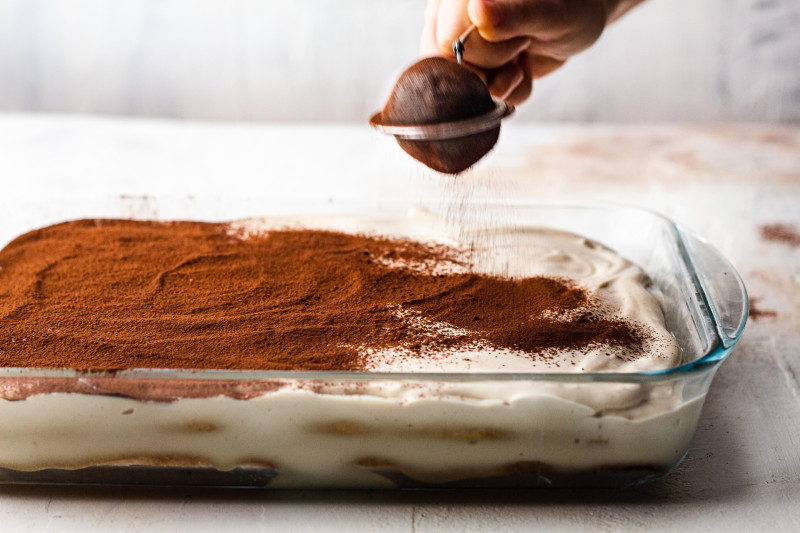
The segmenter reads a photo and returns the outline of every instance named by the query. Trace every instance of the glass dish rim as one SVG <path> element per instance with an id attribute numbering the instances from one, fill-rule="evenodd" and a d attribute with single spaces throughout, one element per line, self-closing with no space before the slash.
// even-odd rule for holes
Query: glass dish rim
<path id="1" fill-rule="evenodd" d="M 706 313 L 713 333 L 711 349 L 700 358 L 672 368 L 634 372 L 584 372 L 580 373 L 518 372 L 511 373 L 471 372 L 391 372 L 357 371 L 248 370 L 148 368 L 137 368 L 121 370 L 86 370 L 63 368 L 16 367 L 0 367 L 0 379 L 22 378 L 37 379 L 77 379 L 110 378 L 125 380 L 236 381 L 241 382 L 292 381 L 357 382 L 388 381 L 409 381 L 462 383 L 499 381 L 574 382 L 624 382 L 631 383 L 664 381 L 704 372 L 719 365 L 728 357 L 740 338 L 746 326 L 749 306 L 746 288 L 739 273 L 727 259 L 717 252 L 729 268 L 730 273 L 742 290 L 744 318 L 733 336 L 727 338 L 727 343 L 723 343 L 719 332 L 721 326 L 713 313 Z M 521 209 L 625 210 L 644 214 L 660 220 L 669 231 L 673 240 L 678 246 L 680 255 L 700 292 L 704 304 L 708 306 L 709 295 L 697 278 L 697 273 L 683 236 L 690 236 L 716 252 L 715 248 L 704 239 L 661 213 L 649 208 L 624 204 L 598 203 L 527 202 L 523 201 L 490 199 L 471 203 L 488 207 L 511 207 Z M 390 200 L 343 198 L 336 202 L 336 206 L 365 204 L 396 208 L 429 205 L 437 200 L 421 198 L 415 200 L 394 198 Z M 156 195 L 157 199 L 168 198 L 172 195 Z M 269 202 L 280 203 L 279 198 L 270 198 Z M 87 200 L 91 199 L 85 195 L 76 197 Z M 330 205 L 332 200 L 328 199 L 323 204 Z M 313 205 L 313 198 L 305 205 Z M 127 197 L 119 194 L 118 200 Z"/>

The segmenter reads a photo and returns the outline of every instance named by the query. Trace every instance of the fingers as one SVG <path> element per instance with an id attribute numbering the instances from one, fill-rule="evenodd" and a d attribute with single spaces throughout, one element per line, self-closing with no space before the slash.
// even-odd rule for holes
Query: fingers
<path id="1" fill-rule="evenodd" d="M 428 29 L 426 38 L 431 39 L 426 46 L 427 53 L 453 57 L 452 45 L 472 24 L 476 27 L 465 43 L 464 62 L 488 71 L 503 70 L 494 74 L 498 84 L 498 93 L 520 78 L 514 65 L 524 50 L 528 52 L 532 69 L 530 73 L 534 79 L 546 75 L 560 67 L 568 57 L 592 43 L 601 33 L 606 20 L 605 9 L 593 0 L 509 0 L 429 0 L 426 16 Z"/>
<path id="2" fill-rule="evenodd" d="M 565 61 L 538 55 L 531 55 L 523 51 L 514 62 L 507 64 L 491 73 L 488 79 L 488 85 L 492 95 L 515 105 L 520 105 L 529 98 L 532 92 L 532 81 L 552 72 L 564 64 Z"/>
<path id="3" fill-rule="evenodd" d="M 437 55 L 441 55 L 436 38 L 436 27 L 438 8 L 441 0 L 428 0 L 424 14 L 424 22 L 423 29 L 420 41 L 420 56 L 424 57 Z"/>
<path id="4" fill-rule="evenodd" d="M 453 57 L 452 43 L 473 25 L 466 13 L 467 0 L 429 0 L 425 13 L 425 22 L 420 43 L 420 56 L 440 55 Z M 476 32 L 472 32 L 467 39 L 464 57 L 465 62 L 481 70 L 489 70 L 496 69 L 516 60 L 519 54 L 530 46 L 531 42 L 527 37 L 519 37 L 496 43 L 487 41 Z"/>
<path id="5" fill-rule="evenodd" d="M 493 95 L 515 105 L 519 105 L 528 99 L 532 91 L 532 87 L 531 64 L 527 53 L 523 52 L 513 63 L 505 66 L 495 72 L 489 83 L 490 91 Z"/>
<path id="6" fill-rule="evenodd" d="M 442 0 L 428 0 L 427 6 L 425 11 L 423 31 L 420 41 L 420 57 L 437 56 L 453 56 L 451 47 L 452 42 L 443 49 L 437 41 L 437 23 L 439 10 Z M 480 77 L 482 81 L 488 85 L 489 71 L 476 65 L 467 62 L 463 65 Z"/>
<path id="7" fill-rule="evenodd" d="M 492 42 L 485 40 L 478 31 L 473 31 L 466 40 L 465 47 L 464 60 L 473 65 L 486 69 L 494 69 L 500 67 L 513 60 L 530 45 L 531 40 L 524 36 L 515 37 L 499 42 Z M 439 0 L 436 4 L 436 13 L 431 15 L 436 18 L 434 34 L 439 54 L 443 55 L 452 56 L 452 44 L 468 30 L 473 24 L 468 15 L 467 10 L 468 0 Z"/>
<path id="8" fill-rule="evenodd" d="M 525 54 L 529 56 L 530 73 L 534 79 L 542 77 L 552 72 L 564 64 L 566 60 L 558 59 L 543 55 L 535 55 Z"/>
<path id="9" fill-rule="evenodd" d="M 443 55 L 453 55 L 451 48 L 453 42 L 461 36 L 472 24 L 467 15 L 467 4 L 468 0 L 440 0 L 437 7 L 435 16 L 436 18 L 435 31 L 436 41 L 439 49 L 439 53 Z"/>
<path id="10" fill-rule="evenodd" d="M 495 69 L 515 60 L 520 53 L 531 45 L 531 40 L 526 37 L 518 37 L 508 40 L 495 43 L 484 40 L 477 32 L 473 32 L 465 43 L 464 61 L 486 69 Z"/>
<path id="11" fill-rule="evenodd" d="M 519 106 L 529 98 L 532 92 L 532 82 L 530 76 L 527 76 L 524 81 L 517 86 L 511 94 L 507 96 L 504 100 L 509 103 L 513 104 L 515 106 Z"/>
<path id="12" fill-rule="evenodd" d="M 491 42 L 498 42 L 522 36 L 529 36 L 535 41 L 551 45 L 547 55 L 564 59 L 585 49 L 597 40 L 608 22 L 608 13 L 603 2 L 595 0 L 470 0 L 467 6 L 468 16 L 483 38 Z"/>
<path id="13" fill-rule="evenodd" d="M 539 38 L 558 37 L 563 30 L 563 2 L 548 0 L 535 1 L 505 0 L 469 0 L 467 7 L 468 17 L 477 28 L 483 37 L 491 41 L 499 41 L 522 35 L 530 35 Z"/>
<path id="14" fill-rule="evenodd" d="M 468 63 L 464 63 L 461 65 L 465 67 L 474 73 L 488 86 L 489 84 L 489 79 L 492 73 L 491 71 L 477 67 Z"/>
<path id="15" fill-rule="evenodd" d="M 493 96 L 504 100 L 508 98 L 517 87 L 523 81 L 525 74 L 519 64 L 516 62 L 508 63 L 495 71 L 490 79 L 488 84 L 490 92 Z"/>
<path id="16" fill-rule="evenodd" d="M 484 39 L 477 31 L 473 31 L 466 40 L 464 60 L 472 64 L 485 69 L 495 69 L 516 58 L 519 53 L 530 45 L 530 40 L 525 37 L 516 37 L 500 42 L 490 42 Z M 473 24 L 468 15 L 467 10 L 468 0 L 438 0 L 436 7 L 434 32 L 439 54 L 453 56 L 452 44 L 464 34 Z"/>
<path id="17" fill-rule="evenodd" d="M 464 65 L 477 74 L 485 81 L 493 95 L 517 105 L 525 101 L 532 92 L 532 80 L 547 75 L 561 66 L 572 53 L 590 44 L 599 35 L 605 23 L 605 11 L 597 15 L 589 5 L 595 5 L 595 0 L 428 0 L 422 37 L 420 43 L 420 55 L 453 57 L 452 44 L 472 26 L 476 27 L 465 42 Z M 594 18 L 603 22 L 595 25 Z"/>

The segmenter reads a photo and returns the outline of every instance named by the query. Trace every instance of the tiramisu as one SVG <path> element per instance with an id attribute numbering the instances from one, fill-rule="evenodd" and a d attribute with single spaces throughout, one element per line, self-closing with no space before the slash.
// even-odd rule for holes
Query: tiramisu
<path id="1" fill-rule="evenodd" d="M 49 376 L 0 378 L 0 465 L 5 473 L 63 470 L 205 468 L 220 472 L 250 470 L 270 473 L 259 481 L 274 486 L 400 486 L 570 483 L 664 474 L 687 449 L 701 403 L 683 403 L 679 385 L 539 380 L 540 375 L 659 370 L 681 364 L 681 349 L 667 330 L 658 297 L 641 269 L 598 243 L 573 234 L 542 228 L 476 230 L 452 237 L 437 219 L 418 213 L 409 219 L 305 218 L 252 219 L 228 223 L 80 220 L 43 228 L 20 236 L 0 251 L 0 366 L 15 368 L 64 369 Z"/>

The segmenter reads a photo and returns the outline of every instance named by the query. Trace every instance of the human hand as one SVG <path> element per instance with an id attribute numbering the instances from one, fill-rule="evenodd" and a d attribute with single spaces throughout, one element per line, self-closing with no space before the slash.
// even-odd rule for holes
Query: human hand
<path id="1" fill-rule="evenodd" d="M 452 43 L 472 26 L 476 26 L 465 43 L 464 64 L 476 72 L 487 84 L 492 94 L 517 106 L 528 98 L 532 89 L 532 80 L 546 75 L 560 67 L 569 57 L 587 48 L 598 39 L 606 25 L 641 0 L 428 0 L 425 16 L 425 24 L 420 46 L 421 56 L 440 55 L 453 57 Z"/>

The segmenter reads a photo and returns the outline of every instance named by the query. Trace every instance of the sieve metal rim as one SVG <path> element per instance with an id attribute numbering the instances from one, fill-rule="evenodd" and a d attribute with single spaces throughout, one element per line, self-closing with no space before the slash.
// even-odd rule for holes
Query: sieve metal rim
<path id="1" fill-rule="evenodd" d="M 488 112 L 478 116 L 463 120 L 419 125 L 394 125 L 382 123 L 382 112 L 377 112 L 370 118 L 369 123 L 371 127 L 382 133 L 394 136 L 399 139 L 423 141 L 430 141 L 460 138 L 494 129 L 500 126 L 501 120 L 514 112 L 514 106 L 496 97 L 492 97 L 495 107 Z"/>

